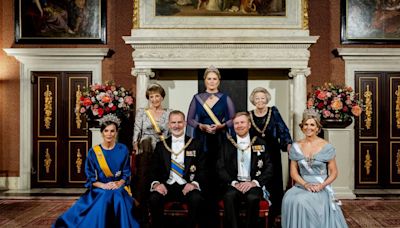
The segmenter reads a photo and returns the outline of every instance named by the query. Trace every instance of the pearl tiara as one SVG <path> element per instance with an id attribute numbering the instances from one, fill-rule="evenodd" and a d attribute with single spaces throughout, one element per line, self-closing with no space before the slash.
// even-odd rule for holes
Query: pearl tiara
<path id="1" fill-rule="evenodd" d="M 319 122 L 320 120 L 320 115 L 315 109 L 311 108 L 307 109 L 305 109 L 303 113 L 303 119 L 307 119 L 305 118 L 310 117 L 316 118 Z"/>
<path id="2" fill-rule="evenodd" d="M 102 125 L 106 123 L 107 122 L 112 122 L 114 123 L 119 127 L 121 123 L 121 121 L 116 115 L 110 114 L 106 114 L 108 115 L 105 115 L 100 119 L 99 120 L 100 125 Z"/>

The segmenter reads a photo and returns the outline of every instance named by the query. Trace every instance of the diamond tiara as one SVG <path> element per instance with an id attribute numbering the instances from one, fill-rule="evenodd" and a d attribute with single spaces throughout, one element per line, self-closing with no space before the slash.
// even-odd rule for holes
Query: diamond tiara
<path id="1" fill-rule="evenodd" d="M 105 115 L 100 119 L 99 120 L 100 125 L 102 125 L 107 122 L 111 122 L 115 123 L 119 127 L 121 123 L 121 121 L 116 115 L 110 114 L 106 114 L 108 115 Z"/>
<path id="2" fill-rule="evenodd" d="M 315 109 L 311 108 L 307 109 L 305 109 L 303 113 L 303 119 L 307 118 L 308 117 L 313 117 L 317 119 L 319 122 L 320 120 L 320 115 Z"/>

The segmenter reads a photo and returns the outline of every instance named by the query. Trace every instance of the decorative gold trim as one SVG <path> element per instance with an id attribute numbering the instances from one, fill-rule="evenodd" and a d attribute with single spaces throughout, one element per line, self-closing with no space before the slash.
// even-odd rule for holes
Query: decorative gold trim
<path id="1" fill-rule="evenodd" d="M 262 130 L 258 128 L 258 127 L 254 121 L 253 116 L 252 114 L 248 115 L 250 116 L 250 118 L 252 125 L 256 131 L 260 133 L 261 135 L 262 133 L 262 137 L 265 137 L 265 131 L 270 121 L 272 110 L 272 108 L 268 107 L 267 106 L 268 110 L 267 112 L 268 114 L 267 118 L 265 124 L 266 125 L 264 125 Z M 255 111 L 253 110 L 254 115 L 255 115 Z"/>
<path id="2" fill-rule="evenodd" d="M 245 148 L 240 148 L 239 146 L 232 137 L 229 133 L 226 133 L 227 138 L 233 145 L 234 146 L 239 150 L 243 153 L 242 154 L 253 145 L 257 138 L 256 136 L 253 137 L 249 145 Z"/>
<path id="3" fill-rule="evenodd" d="M 71 144 L 74 143 L 84 143 L 85 145 L 85 150 L 86 158 L 84 159 L 82 159 L 82 164 L 84 164 L 85 160 L 86 159 L 87 159 L 88 149 L 88 142 L 85 140 L 70 140 L 68 143 L 68 179 L 69 183 L 84 183 L 87 181 L 85 180 L 80 181 L 76 180 L 72 180 L 72 171 L 71 166 L 73 162 L 72 160 L 71 162 Z M 84 176 L 83 176 L 84 178 L 86 177 Z"/>
<path id="4" fill-rule="evenodd" d="M 80 151 L 80 148 L 78 148 L 77 151 L 77 158 L 75 163 L 77 168 L 77 173 L 79 174 L 81 173 L 81 169 L 83 161 L 82 159 L 82 155 Z"/>
<path id="5" fill-rule="evenodd" d="M 38 125 L 36 129 L 37 131 L 38 138 L 57 138 L 57 132 L 58 128 L 57 123 L 58 123 L 57 116 L 57 108 L 58 104 L 57 95 L 57 89 L 58 77 L 52 77 L 42 76 L 38 75 L 38 85 L 37 90 L 35 95 L 37 98 L 38 105 L 37 106 L 37 125 Z M 43 117 L 41 108 L 45 105 L 42 105 L 43 101 L 41 94 L 43 90 L 41 90 L 42 83 L 43 84 L 49 83 L 49 79 L 54 85 L 54 115 L 54 133 L 53 135 L 49 135 L 46 131 L 44 135 L 43 133 L 44 129 L 40 127 L 40 123 L 43 121 L 42 118 Z"/>
<path id="6" fill-rule="evenodd" d="M 52 93 L 49 88 L 49 87 L 48 83 L 46 86 L 46 90 L 43 95 L 44 95 L 44 127 L 45 125 L 46 129 L 50 129 L 51 125 L 52 117 L 52 106 L 53 98 Z"/>
<path id="7" fill-rule="evenodd" d="M 134 0 L 133 5 L 133 18 L 132 16 L 133 29 L 138 29 L 139 27 L 139 0 Z"/>
<path id="8" fill-rule="evenodd" d="M 360 185 L 367 184 L 378 184 L 379 178 L 378 172 L 379 166 L 379 159 L 378 155 L 379 153 L 378 146 L 378 142 L 374 141 L 361 141 L 363 142 L 359 142 L 358 149 L 358 156 L 359 160 L 358 171 L 358 184 L 362 184 Z M 362 156 L 361 150 L 362 148 L 362 144 L 368 144 L 375 147 L 375 156 L 376 160 L 375 165 L 376 163 L 376 168 L 374 169 L 375 173 L 376 180 L 374 181 L 362 181 L 363 179 L 361 175 L 362 167 L 361 162 L 363 161 Z M 372 145 L 373 144 L 375 145 Z"/>
<path id="9" fill-rule="evenodd" d="M 400 129 L 400 85 L 398 85 L 397 88 L 396 92 L 395 90 L 396 100 L 396 123 L 397 129 Z"/>
<path id="10" fill-rule="evenodd" d="M 390 144 L 390 184 L 400 184 L 400 160 L 400 150 L 398 146 L 400 145 L 400 141 L 391 141 Z M 397 153 L 396 151 L 397 148 Z"/>
<path id="11" fill-rule="evenodd" d="M 177 159 L 180 154 L 185 151 L 185 149 L 189 146 L 193 139 L 194 138 L 190 138 L 188 141 L 180 151 L 176 152 L 175 152 L 167 145 L 166 140 L 160 140 L 163 142 L 164 146 L 169 152 L 175 156 L 175 159 Z"/>
<path id="12" fill-rule="evenodd" d="M 302 26 L 303 30 L 308 30 L 309 28 L 309 23 L 308 6 L 308 0 L 302 0 L 302 5 L 303 17 Z"/>
<path id="13" fill-rule="evenodd" d="M 369 88 L 369 86 L 367 83 L 366 87 L 366 91 L 364 92 L 365 104 L 365 117 L 364 121 L 365 123 L 365 127 L 369 130 L 371 127 L 372 119 L 371 117 L 373 112 L 372 111 L 372 98 L 371 98 L 373 94 L 372 93 Z"/>
<path id="14" fill-rule="evenodd" d="M 57 172 L 58 174 L 57 167 L 57 141 L 55 140 L 38 140 L 37 143 L 37 170 L 38 168 L 37 175 L 37 182 L 40 183 L 57 183 Z M 50 180 L 44 179 L 46 180 L 40 180 L 41 169 L 40 162 L 40 157 L 41 159 L 40 153 L 41 155 L 40 149 L 40 145 L 44 143 L 53 143 L 54 145 L 54 152 L 55 150 L 54 157 L 54 179 Z"/>
<path id="15" fill-rule="evenodd" d="M 51 156 L 49 152 L 49 148 L 46 148 L 45 154 L 44 165 L 46 169 L 46 173 L 50 173 L 50 168 L 52 161 Z"/>
<path id="16" fill-rule="evenodd" d="M 367 149 L 367 154 L 365 155 L 364 166 L 364 167 L 366 170 L 367 175 L 370 175 L 370 169 L 372 165 L 372 161 L 373 162 L 370 158 L 371 158 L 369 151 L 369 149 Z"/>
<path id="17" fill-rule="evenodd" d="M 400 149 L 398 149 L 396 156 L 396 160 L 397 174 L 399 174 L 400 176 Z"/>
<path id="18" fill-rule="evenodd" d="M 80 85 L 77 85 L 76 98 L 75 106 L 75 110 L 76 118 L 75 117 L 77 129 L 80 129 L 81 127 L 81 122 L 82 124 L 80 109 L 81 108 L 80 99 L 82 97 L 82 93 L 80 89 Z"/>
<path id="19" fill-rule="evenodd" d="M 71 76 L 69 77 L 68 92 L 68 98 L 69 96 L 68 103 L 68 132 L 69 138 L 80 138 L 87 137 L 87 133 L 82 132 L 82 136 L 79 132 L 72 135 L 72 130 L 74 130 L 74 123 L 72 122 L 76 122 L 76 114 L 75 110 L 76 106 L 76 102 L 73 97 L 77 95 L 73 92 L 76 91 L 72 88 L 79 85 L 81 87 L 81 91 L 85 89 L 88 85 L 88 77 L 83 76 L 81 77 L 75 76 Z M 80 129 L 83 131 L 81 127 L 86 127 L 87 129 L 88 123 L 86 122 L 85 126 L 82 126 L 82 123 Z M 82 84 L 79 80 L 83 80 Z M 81 119 L 83 122 L 82 117 L 82 113 L 81 115 Z M 90 72 L 83 72 L 86 73 L 92 73 Z M 72 112 L 72 109 L 74 109 L 74 112 Z M 77 130 L 80 128 L 75 128 Z M 72 83 L 75 82 L 77 83 Z"/>

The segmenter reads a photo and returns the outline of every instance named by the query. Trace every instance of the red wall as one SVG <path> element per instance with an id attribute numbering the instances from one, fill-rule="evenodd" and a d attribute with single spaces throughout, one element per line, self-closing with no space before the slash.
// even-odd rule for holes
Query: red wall
<path id="1" fill-rule="evenodd" d="M 14 0 L 2 0 L 0 3 L 0 26 L 1 30 L 0 35 L 0 113 L 0 176 L 19 176 L 19 89 L 19 62 L 13 57 L 9 57 L 1 48 L 35 48 L 68 47 L 72 48 L 85 47 L 99 47 L 110 48 L 115 53 L 110 57 L 105 59 L 103 63 L 103 80 L 113 79 L 127 88 L 133 88 L 135 85 L 135 78 L 131 76 L 132 60 L 132 48 L 124 43 L 122 36 L 129 36 L 131 31 L 132 25 L 133 0 L 117 0 L 107 1 L 107 45 L 21 45 L 14 44 Z"/>

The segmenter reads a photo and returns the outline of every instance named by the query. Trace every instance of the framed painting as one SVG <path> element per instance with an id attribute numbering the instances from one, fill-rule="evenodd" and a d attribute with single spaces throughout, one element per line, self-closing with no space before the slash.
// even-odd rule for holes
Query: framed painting
<path id="1" fill-rule="evenodd" d="M 341 5 L 341 40 L 343 44 L 379 44 L 400 43 L 400 0 L 342 0 Z"/>
<path id="2" fill-rule="evenodd" d="M 15 0 L 15 43 L 46 44 L 106 44 L 106 0 L 19 0 Z"/>
<path id="3" fill-rule="evenodd" d="M 229 28 L 302 28 L 302 2 L 306 2 L 306 0 L 134 0 L 135 11 L 134 14 L 134 28 Z"/>

